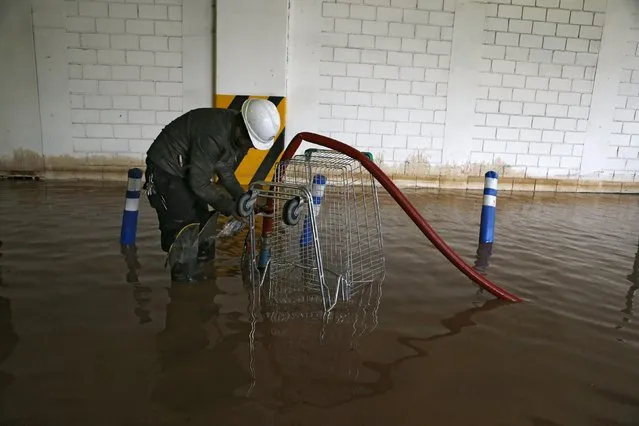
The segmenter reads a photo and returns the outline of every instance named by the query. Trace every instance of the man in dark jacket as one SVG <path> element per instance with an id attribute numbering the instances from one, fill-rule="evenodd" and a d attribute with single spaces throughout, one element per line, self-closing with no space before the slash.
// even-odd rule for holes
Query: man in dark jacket
<path id="1" fill-rule="evenodd" d="M 147 151 L 145 185 L 150 204 L 156 209 L 158 216 L 162 250 L 168 252 L 178 233 L 184 226 L 194 223 L 204 225 L 212 214 L 234 215 L 237 198 L 245 192 L 235 176 L 236 169 L 250 149 L 267 150 L 273 145 L 275 137 L 280 127 L 280 116 L 274 104 L 264 99 L 249 99 L 243 104 L 240 112 L 232 110 L 215 108 L 202 108 L 189 111 L 166 126 Z M 210 257 L 210 247 L 202 247 L 200 257 Z M 217 177 L 218 183 L 211 182 Z M 211 205 L 213 212 L 209 211 Z"/>

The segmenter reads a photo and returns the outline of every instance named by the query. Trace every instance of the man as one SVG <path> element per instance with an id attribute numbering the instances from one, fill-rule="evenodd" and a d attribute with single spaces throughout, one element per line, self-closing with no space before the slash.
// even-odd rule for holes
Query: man
<path id="1" fill-rule="evenodd" d="M 198 222 L 202 227 L 212 214 L 220 213 L 226 216 L 235 216 L 237 198 L 245 192 L 235 177 L 235 171 L 250 148 L 269 150 L 280 127 L 280 117 L 276 107 L 272 102 L 262 99 L 248 99 L 242 106 L 240 112 L 234 110 L 214 108 L 202 108 L 193 110 L 179 117 L 165 127 L 147 151 L 145 186 L 151 206 L 155 208 L 158 216 L 162 250 L 168 252 L 180 230 L 187 225 Z M 197 257 L 208 259 L 214 254 L 214 245 L 201 247 Z M 212 179 L 217 176 L 219 183 L 212 185 Z M 208 206 L 212 207 L 213 213 L 209 212 Z"/>

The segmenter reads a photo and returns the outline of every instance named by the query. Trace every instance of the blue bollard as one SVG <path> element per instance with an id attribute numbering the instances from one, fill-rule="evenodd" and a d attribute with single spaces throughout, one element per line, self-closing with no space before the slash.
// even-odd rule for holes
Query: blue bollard
<path id="1" fill-rule="evenodd" d="M 270 236 L 262 236 L 261 243 L 261 247 L 258 259 L 258 269 L 265 269 L 270 259 L 271 252 L 270 245 Z"/>
<path id="2" fill-rule="evenodd" d="M 141 182 L 143 171 L 138 168 L 133 168 L 128 171 L 128 184 L 126 194 L 126 201 L 123 214 L 120 243 L 127 246 L 135 244 L 138 217 L 139 203 L 141 192 L 142 182 Z"/>
<path id="3" fill-rule="evenodd" d="M 498 182 L 498 175 L 495 171 L 490 171 L 485 174 L 485 181 L 483 203 L 481 214 L 480 234 L 479 243 L 492 243 L 494 240 L 494 234 L 496 210 L 496 202 Z"/>
<path id="4" fill-rule="evenodd" d="M 321 202 L 324 194 L 326 183 L 326 177 L 317 173 L 313 178 L 312 190 L 311 188 L 313 214 L 316 219 L 319 213 Z M 307 246 L 313 242 L 312 231 L 310 217 L 305 218 L 300 244 L 302 247 Z"/>

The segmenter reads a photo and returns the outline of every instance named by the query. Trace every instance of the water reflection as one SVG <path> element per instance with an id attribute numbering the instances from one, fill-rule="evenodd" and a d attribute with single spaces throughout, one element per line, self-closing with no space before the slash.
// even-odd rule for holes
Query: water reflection
<path id="1" fill-rule="evenodd" d="M 327 408 L 347 404 L 356 400 L 383 394 L 394 388 L 392 373 L 407 361 L 428 356 L 424 344 L 459 334 L 465 328 L 475 326 L 474 315 L 497 308 L 506 303 L 493 299 L 440 321 L 447 332 L 427 337 L 398 337 L 396 342 L 414 352 L 388 363 L 365 360 L 359 348 L 362 340 L 377 328 L 380 292 L 374 291 L 362 298 L 357 305 L 347 307 L 325 314 L 318 303 L 313 310 L 298 304 L 262 303 L 257 311 L 251 311 L 251 287 L 245 287 L 250 321 L 239 311 L 221 312 L 221 304 L 215 299 L 228 297 L 217 285 L 218 274 L 228 275 L 230 271 L 223 267 L 217 272 L 213 266 L 207 281 L 188 285 L 173 283 L 169 290 L 170 300 L 167 309 L 165 329 L 157 335 L 157 349 L 161 373 L 152 395 L 154 401 L 176 412 L 186 415 L 203 409 L 246 414 L 251 400 L 261 400 L 260 406 L 267 406 L 281 415 L 303 406 Z"/>
<path id="2" fill-rule="evenodd" d="M 629 281 L 636 285 L 639 285 L 639 241 L 638 239 L 638 244 L 637 251 L 633 265 L 633 271 L 627 277 Z"/>
<path id="3" fill-rule="evenodd" d="M 560 424 L 550 420 L 537 417 L 532 417 L 531 420 L 533 426 L 563 426 Z"/>
<path id="4" fill-rule="evenodd" d="M 152 400 L 176 412 L 185 414 L 194 412 L 204 408 L 208 410 L 228 409 L 245 402 L 244 394 L 237 389 L 247 389 L 252 384 L 252 378 L 238 357 L 236 352 L 245 346 L 250 325 L 242 321 L 240 312 L 220 313 L 220 305 L 214 301 L 218 295 L 225 294 L 218 288 L 216 270 L 212 267 L 205 281 L 190 284 L 172 283 L 169 291 L 170 301 L 167 306 L 165 328 L 157 336 L 157 349 L 161 372 L 160 377 L 152 394 Z"/>
<path id="5" fill-rule="evenodd" d="M 0 264 L 0 286 L 4 285 L 3 284 L 3 269 L 4 269 L 2 264 Z M 2 240 L 0 240 L 0 248 L 2 248 L 3 244 Z M 0 259 L 2 258 L 2 254 L 0 251 Z"/>
<path id="6" fill-rule="evenodd" d="M 616 326 L 616 329 L 622 329 L 626 324 L 630 322 L 633 316 L 634 298 L 636 293 L 639 288 L 639 240 L 638 242 L 637 253 L 636 253 L 632 271 L 627 277 L 628 281 L 630 281 L 631 285 L 628 290 L 625 297 L 625 306 L 620 312 L 623 314 L 622 323 L 621 325 Z"/>
<path id="7" fill-rule="evenodd" d="M 477 271 L 482 275 L 486 276 L 489 265 L 489 260 L 492 254 L 493 243 L 478 243 L 478 247 L 476 253 L 476 260 L 474 266 Z"/>
<path id="8" fill-rule="evenodd" d="M 473 318 L 477 314 L 483 312 L 488 312 L 508 304 L 509 303 L 496 299 L 489 299 L 481 305 L 462 311 L 440 321 L 440 322 L 448 331 L 444 333 L 438 334 L 424 338 L 418 337 L 401 337 L 397 339 L 398 343 L 411 349 L 415 353 L 398 359 L 390 363 L 376 363 L 370 362 L 366 363 L 367 367 L 379 373 L 380 378 L 376 383 L 372 385 L 375 390 L 375 394 L 383 393 L 391 389 L 393 385 L 391 373 L 402 364 L 410 360 L 427 357 L 429 353 L 418 344 L 430 343 L 445 338 L 451 337 L 461 333 L 463 329 L 477 325 Z"/>
<path id="9" fill-rule="evenodd" d="M 0 365 L 6 361 L 11 355 L 15 349 L 20 339 L 14 329 L 12 321 L 12 316 L 11 301 L 4 297 L 0 297 Z M 16 377 L 13 374 L 0 370 L 0 401 L 4 400 L 4 394 L 7 387 L 11 385 Z"/>
<path id="10" fill-rule="evenodd" d="M 13 327 L 11 303 L 10 299 L 0 296 L 0 365 L 10 357 L 19 341 L 19 338 Z M 13 374 L 0 370 L 0 401 L 4 400 L 4 394 L 7 387 L 11 385 L 15 378 Z M 3 285 L 2 275 L 3 265 L 0 264 L 0 286 Z M 0 249 L 4 243 L 0 240 Z M 0 251 L 0 259 L 2 259 L 2 254 Z"/>
<path id="11" fill-rule="evenodd" d="M 257 340 L 268 359 L 269 371 L 257 372 L 257 386 L 267 389 L 275 384 L 275 389 L 270 390 L 279 396 L 280 411 L 288 411 L 300 404 L 317 407 L 328 407 L 344 404 L 358 398 L 372 394 L 371 384 L 362 381 L 370 376 L 358 350 L 359 340 L 363 335 L 360 320 L 361 313 L 354 310 L 339 311 L 324 315 L 319 311 L 309 311 L 303 312 L 290 306 L 271 305 L 263 311 L 263 320 L 257 324 Z M 275 374 L 276 380 L 261 380 Z"/>
<path id="12" fill-rule="evenodd" d="M 127 283 L 133 284 L 133 296 L 136 302 L 136 308 L 134 309 L 134 313 L 139 319 L 139 324 L 145 324 L 151 322 L 150 312 L 147 307 L 151 300 L 151 296 L 152 288 L 140 284 L 138 270 L 141 269 L 137 254 L 137 246 L 135 245 L 131 246 L 121 245 L 121 253 L 124 257 L 128 270 L 126 277 Z"/>
<path id="13" fill-rule="evenodd" d="M 492 299 L 479 306 L 465 310 L 441 321 L 447 332 L 429 337 L 399 337 L 396 342 L 415 353 L 397 359 L 389 363 L 381 363 L 363 359 L 358 349 L 362 334 L 354 333 L 356 320 L 344 311 L 334 316 L 306 317 L 297 311 L 295 315 L 282 312 L 283 308 L 279 307 L 280 312 L 264 313 L 264 320 L 257 325 L 262 337 L 259 341 L 265 350 L 269 360 L 270 373 L 276 375 L 278 385 L 271 392 L 275 392 L 280 399 L 280 412 L 291 410 L 300 405 L 322 408 L 327 408 L 347 404 L 359 399 L 377 396 L 390 391 L 394 386 L 392 372 L 408 361 L 429 356 L 426 350 L 419 345 L 459 334 L 464 328 L 476 326 L 473 316 L 481 312 L 488 312 L 508 303 Z M 263 384 L 258 376 L 258 387 Z M 269 377 L 265 371 L 261 376 Z"/>

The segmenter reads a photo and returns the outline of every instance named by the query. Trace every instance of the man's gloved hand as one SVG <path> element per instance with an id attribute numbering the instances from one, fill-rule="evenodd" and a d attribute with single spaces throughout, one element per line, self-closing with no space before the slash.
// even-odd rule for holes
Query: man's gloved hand
<path id="1" fill-rule="evenodd" d="M 231 197 L 226 197 L 223 201 L 219 203 L 218 211 L 225 216 L 230 217 L 239 221 L 244 222 L 248 222 L 248 217 L 243 217 L 238 214 L 237 207 L 237 200 L 233 200 Z"/>
<path id="2" fill-rule="evenodd" d="M 222 214 L 227 217 L 236 215 L 236 203 L 231 197 L 226 197 L 218 203 L 214 207 Z"/>

